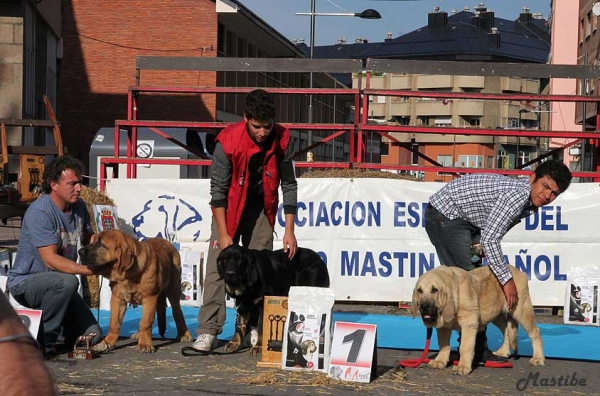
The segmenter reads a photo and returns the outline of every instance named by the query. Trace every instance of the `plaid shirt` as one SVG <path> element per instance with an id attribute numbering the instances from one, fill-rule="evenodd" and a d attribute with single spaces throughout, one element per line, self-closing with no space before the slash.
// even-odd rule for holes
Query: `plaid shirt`
<path id="1" fill-rule="evenodd" d="M 430 197 L 430 204 L 449 219 L 462 219 L 481 229 L 481 246 L 487 258 L 490 268 L 502 286 L 513 278 L 505 259 L 501 247 L 501 241 L 507 231 L 526 217 L 537 211 L 530 201 L 531 188 L 529 178 L 517 179 L 499 175 L 482 173 L 463 176 L 450 182 Z"/>

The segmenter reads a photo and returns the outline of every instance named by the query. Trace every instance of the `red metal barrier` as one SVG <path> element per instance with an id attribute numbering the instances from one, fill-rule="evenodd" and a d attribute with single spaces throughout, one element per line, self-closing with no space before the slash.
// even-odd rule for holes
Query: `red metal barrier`
<path id="1" fill-rule="evenodd" d="M 298 168 L 349 168 L 431 172 L 458 174 L 474 173 L 483 171 L 509 175 L 528 175 L 530 171 L 515 169 L 506 169 L 443 167 L 434 160 L 421 153 L 416 152 L 419 156 L 435 166 L 391 165 L 365 163 L 366 145 L 365 133 L 376 133 L 397 142 L 391 133 L 432 134 L 485 136 L 504 136 L 538 138 L 566 138 L 575 140 L 520 166 L 525 167 L 548 156 L 573 145 L 584 139 L 589 139 L 598 154 L 600 133 L 596 131 L 561 131 L 505 129 L 375 125 L 369 123 L 369 96 L 402 97 L 406 98 L 467 99 L 502 101 L 585 102 L 600 103 L 600 96 L 572 95 L 548 95 L 423 91 L 415 91 L 384 89 L 371 89 L 371 71 L 364 73 L 366 87 L 362 87 L 362 72 L 358 76 L 358 89 L 326 88 L 265 88 L 270 92 L 277 95 L 334 95 L 353 96 L 355 112 L 353 122 L 348 124 L 299 123 L 281 123 L 292 130 L 308 130 L 331 131 L 331 134 L 298 152 L 299 155 L 344 134 L 349 134 L 349 162 L 296 162 Z M 102 158 L 100 173 L 101 180 L 100 187 L 104 190 L 107 167 L 127 163 L 127 178 L 137 177 L 136 164 L 162 164 L 207 166 L 211 164 L 210 160 L 151 159 L 136 159 L 137 129 L 145 126 L 158 135 L 192 152 L 193 149 L 162 132 L 159 128 L 199 128 L 219 130 L 225 127 L 228 123 L 214 122 L 147 120 L 139 120 L 139 95 L 160 93 L 181 94 L 243 94 L 252 91 L 255 87 L 188 87 L 142 86 L 137 85 L 129 88 L 127 102 L 127 120 L 116 120 L 115 125 L 115 137 L 114 158 Z M 127 158 L 120 158 L 118 149 L 120 128 L 127 130 Z M 574 176 L 600 180 L 600 161 L 597 160 L 593 172 L 573 172 Z M 493 64 L 486 64 L 488 75 L 494 75 Z M 600 125 L 600 106 L 597 106 L 596 126 Z M 399 142 L 410 151 L 415 150 L 406 143 Z M 586 69 L 580 73 L 589 73 L 594 72 Z M 266 66 L 269 60 L 261 60 Z M 503 69 L 503 65 L 497 65 L 499 70 Z M 554 70 L 565 71 L 565 67 Z M 552 77 L 552 72 L 544 77 Z M 313 68 L 307 71 L 318 71 Z"/>

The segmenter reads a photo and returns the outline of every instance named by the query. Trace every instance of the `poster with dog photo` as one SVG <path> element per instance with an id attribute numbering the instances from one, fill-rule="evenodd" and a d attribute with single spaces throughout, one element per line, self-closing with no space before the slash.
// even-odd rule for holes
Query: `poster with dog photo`
<path id="1" fill-rule="evenodd" d="M 333 291 L 328 288 L 291 286 L 289 294 L 286 330 L 283 335 L 282 360 L 282 370 L 326 371 L 328 366 L 331 347 L 331 335 L 332 325 L 331 320 L 332 310 L 335 299 Z"/>
<path id="2" fill-rule="evenodd" d="M 568 301 L 565 311 L 565 323 L 570 324 L 592 325 L 599 326 L 598 315 L 598 285 L 578 284 L 569 282 L 567 295 Z"/>

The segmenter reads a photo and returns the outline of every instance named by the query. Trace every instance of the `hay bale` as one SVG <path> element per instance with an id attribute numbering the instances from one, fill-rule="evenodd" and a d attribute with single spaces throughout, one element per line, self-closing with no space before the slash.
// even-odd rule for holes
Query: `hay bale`
<path id="1" fill-rule="evenodd" d="M 80 196 L 86 204 L 86 207 L 90 217 L 92 227 L 94 232 L 98 232 L 97 225 L 95 219 L 93 205 L 103 205 L 116 206 L 113 200 L 103 193 L 94 189 L 89 188 L 85 186 L 82 186 L 82 190 Z M 91 275 L 93 276 L 82 277 L 82 285 L 84 301 L 92 308 L 97 308 L 99 305 L 99 297 L 100 281 L 99 276 Z"/>
<path id="2" fill-rule="evenodd" d="M 364 169 L 314 169 L 303 173 L 298 177 L 303 178 L 378 178 L 397 179 L 406 180 L 419 181 L 421 180 L 408 174 L 399 174 L 388 172 Z"/>

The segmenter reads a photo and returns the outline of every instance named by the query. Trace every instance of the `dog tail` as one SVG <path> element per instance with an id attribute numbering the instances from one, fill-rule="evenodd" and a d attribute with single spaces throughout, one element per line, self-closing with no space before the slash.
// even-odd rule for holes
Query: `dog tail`
<path id="1" fill-rule="evenodd" d="M 158 298 L 157 307 L 157 314 L 158 330 L 161 337 L 164 338 L 166 330 L 166 295 L 163 293 L 161 293 Z"/>

